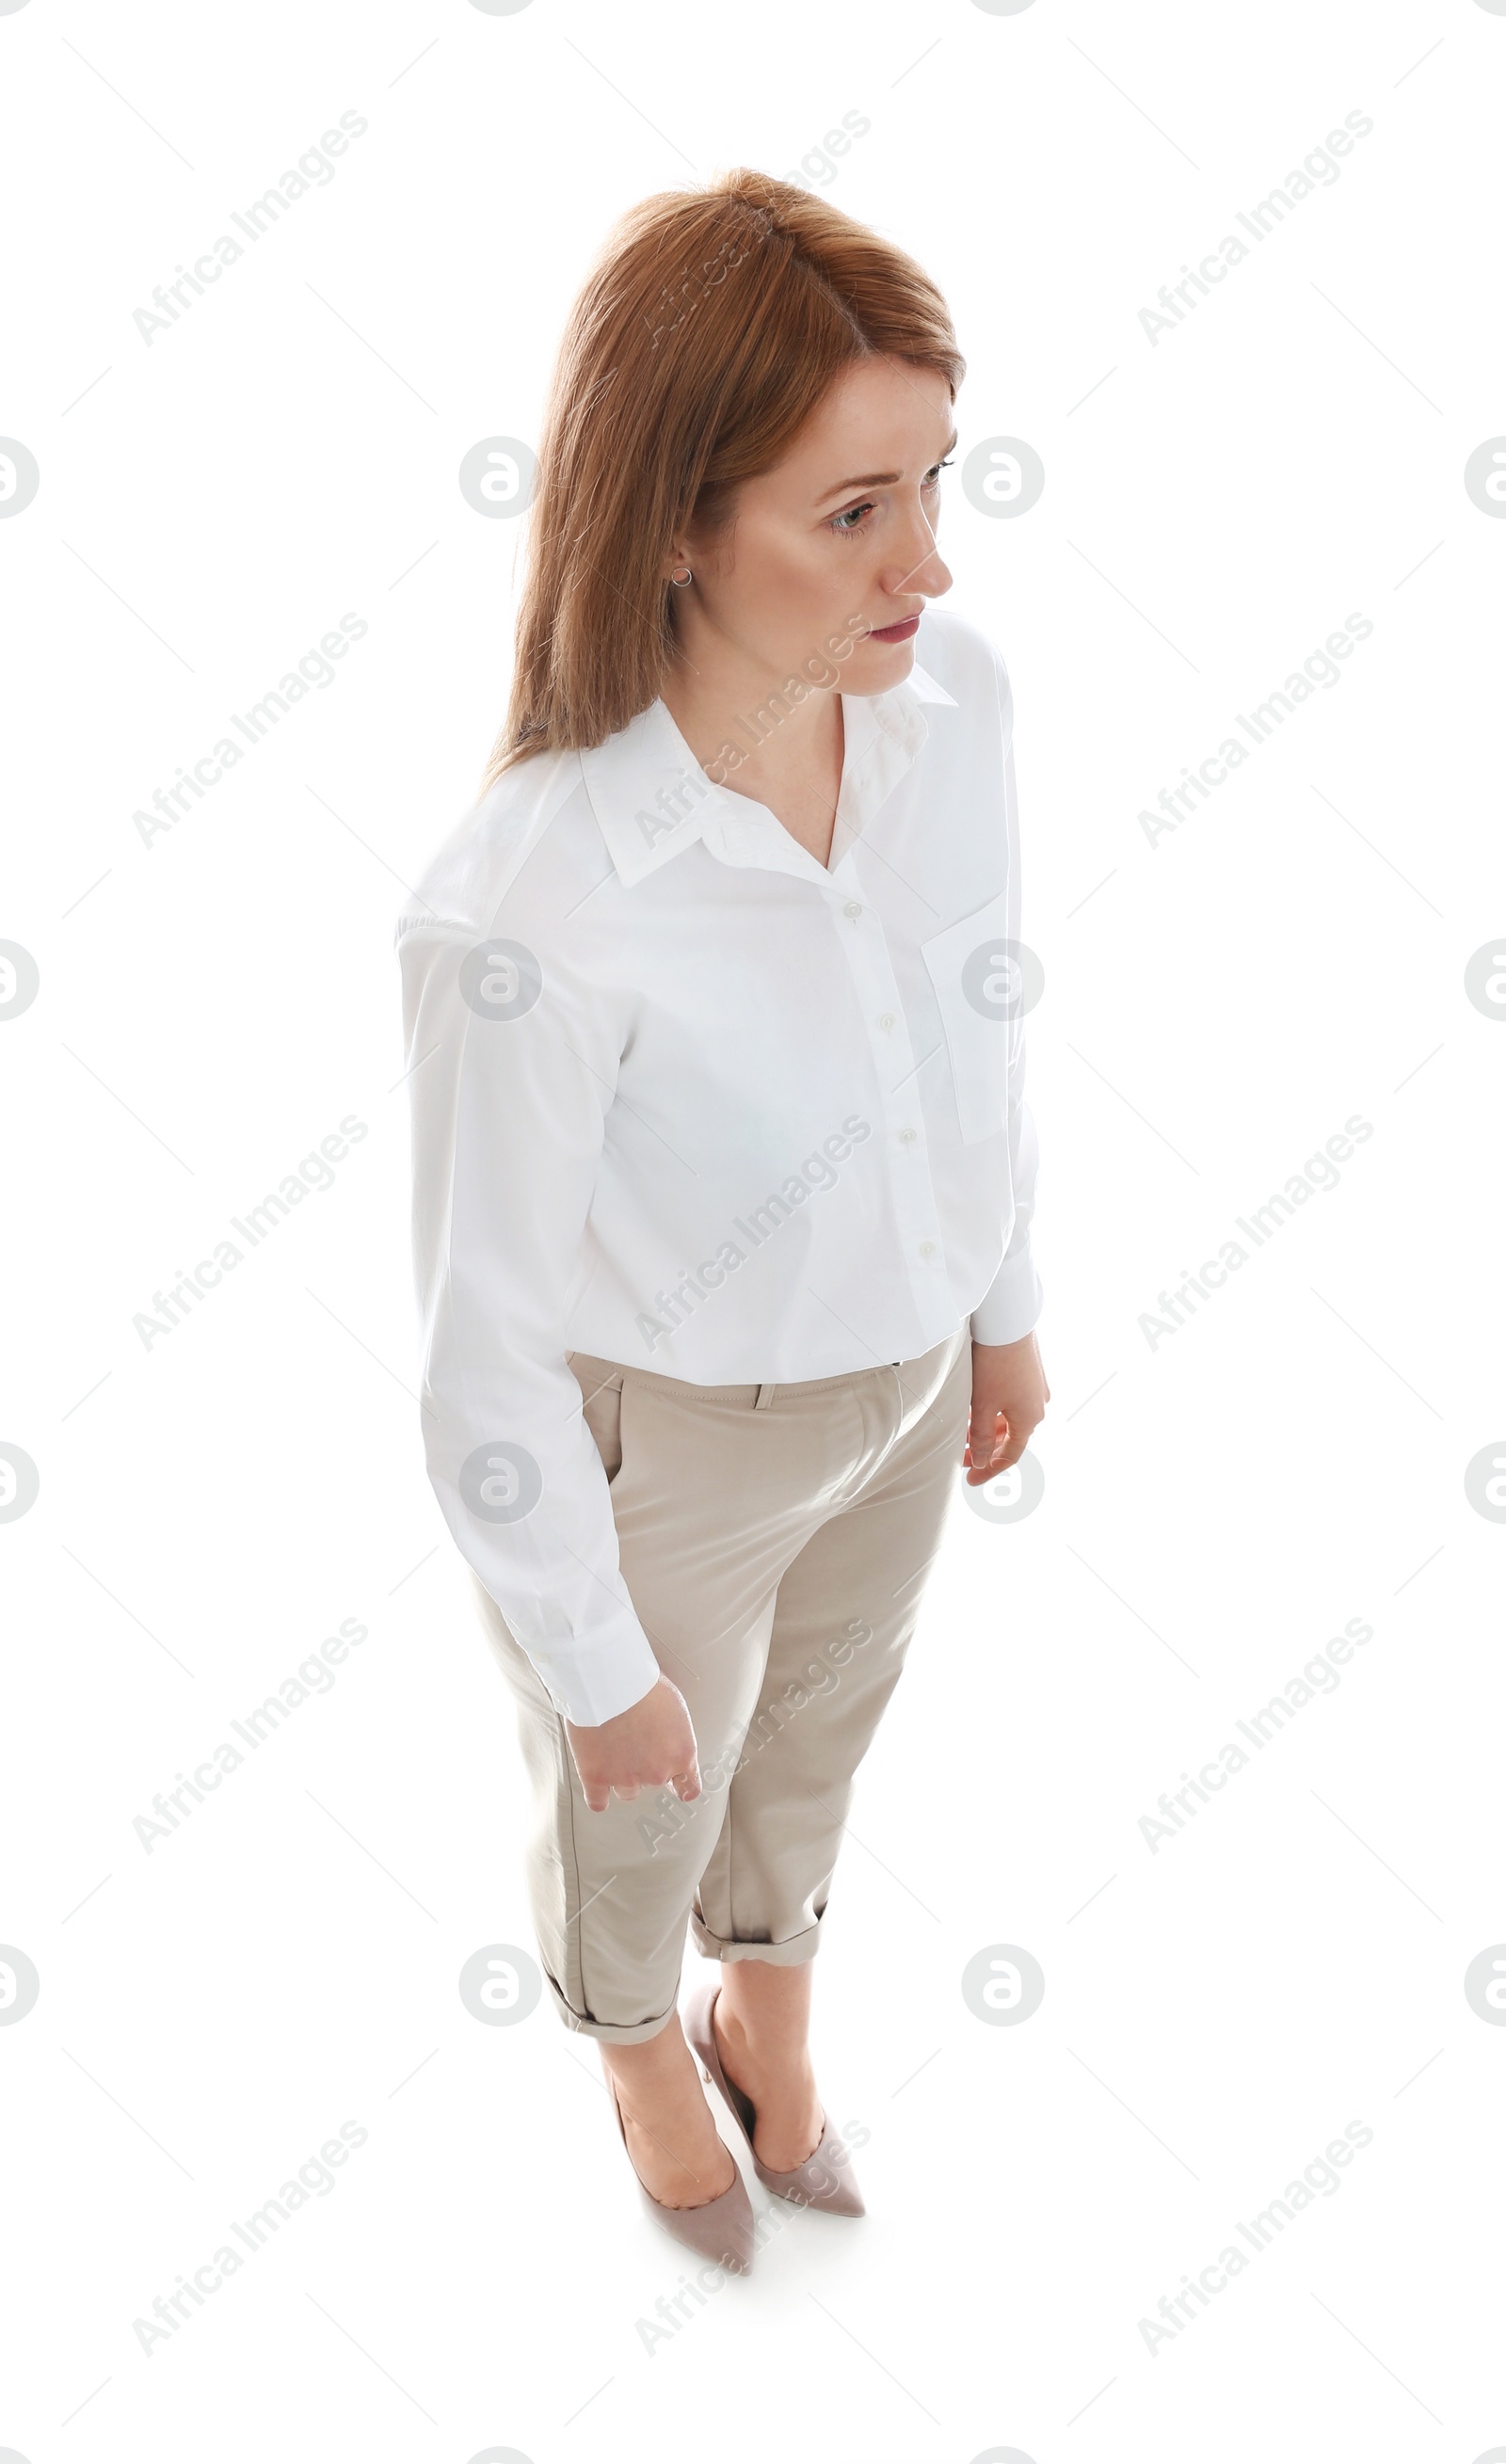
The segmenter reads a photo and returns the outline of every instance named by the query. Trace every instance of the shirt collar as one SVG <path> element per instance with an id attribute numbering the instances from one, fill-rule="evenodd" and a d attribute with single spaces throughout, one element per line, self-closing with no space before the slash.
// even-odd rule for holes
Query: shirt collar
<path id="1" fill-rule="evenodd" d="M 760 847 L 789 869 L 822 870 L 768 810 L 746 796 L 713 784 L 699 765 L 662 699 L 657 699 L 616 735 L 579 755 L 588 798 L 620 881 L 628 888 L 702 838 L 725 860 L 758 862 Z M 957 706 L 953 697 L 917 663 L 902 683 L 875 696 L 842 696 L 845 745 L 843 776 L 831 869 L 911 766 L 929 732 L 922 704 Z"/>

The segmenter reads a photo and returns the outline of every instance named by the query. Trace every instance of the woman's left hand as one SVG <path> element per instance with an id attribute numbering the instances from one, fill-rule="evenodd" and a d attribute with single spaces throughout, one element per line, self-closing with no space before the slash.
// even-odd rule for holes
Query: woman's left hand
<path id="1" fill-rule="evenodd" d="M 963 1457 L 968 1485 L 980 1485 L 1017 1463 L 1043 1414 L 1051 1394 L 1033 1331 L 1008 1345 L 972 1345 L 972 1391 L 969 1427 Z"/>

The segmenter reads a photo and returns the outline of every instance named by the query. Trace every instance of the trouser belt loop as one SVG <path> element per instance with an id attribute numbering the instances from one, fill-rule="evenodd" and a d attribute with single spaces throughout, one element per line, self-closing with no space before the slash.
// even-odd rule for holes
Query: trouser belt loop
<path id="1" fill-rule="evenodd" d="M 761 1383 L 756 1399 L 755 1409 L 766 1408 L 772 1403 L 776 1391 L 776 1385 L 772 1383 Z"/>

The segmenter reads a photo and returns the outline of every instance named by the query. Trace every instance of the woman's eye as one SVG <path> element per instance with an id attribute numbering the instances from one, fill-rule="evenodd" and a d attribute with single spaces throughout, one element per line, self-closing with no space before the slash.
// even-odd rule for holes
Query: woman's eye
<path id="1" fill-rule="evenodd" d="M 847 509 L 830 520 L 830 526 L 833 531 L 846 535 L 853 535 L 862 524 L 863 517 L 875 509 L 871 500 L 855 507 Z M 939 485 L 940 473 L 953 464 L 950 455 L 931 468 L 922 483 L 927 489 Z"/>

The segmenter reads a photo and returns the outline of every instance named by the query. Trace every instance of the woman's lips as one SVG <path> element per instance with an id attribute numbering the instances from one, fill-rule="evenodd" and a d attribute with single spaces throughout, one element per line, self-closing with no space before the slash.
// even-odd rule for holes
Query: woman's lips
<path id="1" fill-rule="evenodd" d="M 867 638 L 891 643 L 902 642 L 911 638 L 916 631 L 920 621 L 918 613 L 892 626 L 880 628 L 872 628 Z"/>

